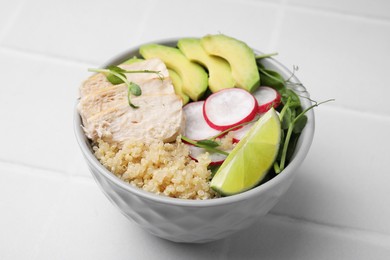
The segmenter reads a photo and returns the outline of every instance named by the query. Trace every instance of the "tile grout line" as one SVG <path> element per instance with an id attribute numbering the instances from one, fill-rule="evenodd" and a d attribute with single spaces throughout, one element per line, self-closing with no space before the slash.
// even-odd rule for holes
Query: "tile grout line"
<path id="1" fill-rule="evenodd" d="M 17 19 L 22 8 L 22 4 L 19 4 L 17 10 L 13 16 L 8 23 L 8 25 L 4 32 L 0 37 L 0 52 L 2 51 L 10 54 L 26 56 L 31 58 L 38 59 L 42 59 L 47 61 L 64 63 L 67 64 L 76 65 L 86 67 L 92 67 L 101 65 L 94 64 L 94 62 L 82 60 L 78 60 L 73 58 L 69 58 L 62 56 L 44 53 L 39 51 L 27 50 L 15 47 L 2 44 L 2 41 L 5 36 L 12 27 L 12 25 Z M 144 26 L 148 20 L 150 16 L 150 9 L 154 7 L 154 0 L 149 0 L 148 5 L 148 11 L 145 11 L 141 23 Z M 143 30 L 143 26 L 140 26 L 138 30 L 138 37 L 137 39 L 141 38 Z"/>
<path id="2" fill-rule="evenodd" d="M 71 178 L 78 181 L 82 181 L 87 180 L 93 182 L 93 180 L 92 176 L 88 177 L 83 175 L 77 174 L 72 174 L 65 171 L 61 171 L 56 169 L 42 167 L 24 163 L 12 161 L 8 161 L 1 159 L 0 160 L 0 169 L 15 169 L 21 172 L 26 172 L 30 171 L 35 172 L 33 173 L 39 175 L 42 177 L 47 177 L 49 176 L 53 178 L 64 179 Z"/>
<path id="3" fill-rule="evenodd" d="M 369 242 L 376 245 L 380 245 L 387 248 L 390 248 L 390 234 L 378 232 L 379 231 L 374 231 L 352 227 L 345 226 L 334 224 L 330 224 L 318 221 L 305 219 L 306 218 L 300 218 L 283 214 L 275 213 L 271 210 L 266 216 L 273 218 L 277 218 L 281 221 L 295 225 L 298 224 L 298 225 L 311 226 L 316 228 L 325 229 L 334 233 L 345 235 L 352 238 L 352 237 L 356 239 L 360 239 L 366 242 Z"/>
<path id="4" fill-rule="evenodd" d="M 37 52 L 28 51 L 20 50 L 15 48 L 0 46 L 0 52 L 5 52 L 9 54 L 15 55 L 19 55 L 27 57 L 32 59 L 36 59 L 45 60 L 51 62 L 58 62 L 63 64 L 67 64 L 80 66 L 85 68 L 90 67 L 96 66 L 91 63 L 89 63 L 82 61 L 78 61 L 71 59 L 67 59 L 55 56 L 47 55 Z M 350 112 L 358 113 L 362 115 L 389 120 L 390 118 L 387 114 L 379 114 L 377 113 L 364 111 L 335 104 L 335 108 L 345 111 Z M 280 36 L 278 32 L 274 32 L 279 30 L 285 13 L 284 7 L 280 12 L 277 24 L 271 37 L 270 43 L 268 47 L 270 51 L 271 50 L 275 49 Z"/>
<path id="5" fill-rule="evenodd" d="M 363 110 L 359 110 L 355 108 L 351 108 L 337 104 L 331 104 L 333 105 L 325 106 L 324 104 L 323 109 L 328 109 L 332 111 L 338 111 L 350 113 L 355 114 L 362 117 L 367 117 L 371 119 L 386 121 L 390 121 L 390 116 L 383 113 L 384 114 L 380 114 L 373 112 L 368 112 Z M 315 110 L 320 108 L 314 108 Z"/>
<path id="6" fill-rule="evenodd" d="M 269 51 L 273 51 L 273 50 L 277 49 L 277 45 L 279 41 L 280 37 L 280 33 L 284 20 L 287 8 L 289 8 L 289 3 L 288 5 L 289 0 L 282 0 L 279 5 L 280 7 L 277 11 L 277 17 L 276 21 L 271 37 L 270 42 L 268 47 Z M 347 112 L 353 112 L 358 113 L 362 115 L 378 118 L 386 120 L 390 119 L 387 115 L 383 114 L 379 114 L 372 112 L 363 111 L 359 111 L 358 109 L 349 108 L 344 106 L 341 106 L 336 104 L 336 108 Z"/>
<path id="7" fill-rule="evenodd" d="M 146 7 L 146 9 L 143 14 L 142 18 L 139 23 L 139 25 L 137 29 L 137 34 L 136 32 L 137 37 L 135 39 L 137 42 L 142 38 L 144 30 L 144 28 L 149 20 L 150 16 L 156 5 L 154 0 L 148 0 Z"/>
<path id="8" fill-rule="evenodd" d="M 291 9 L 302 10 L 327 14 L 333 14 L 345 17 L 356 19 L 360 19 L 364 20 L 368 22 L 376 22 L 384 24 L 390 24 L 390 18 L 385 17 L 381 16 L 369 15 L 361 13 L 355 12 L 342 11 L 335 9 L 324 7 L 317 6 L 313 6 L 297 3 L 293 3 L 289 0 L 280 0 L 280 2 L 262 1 L 261 2 L 254 0 L 246 0 L 246 3 L 251 3 L 255 4 L 271 6 L 276 7 L 281 6 L 287 9 Z M 237 2 L 233 0 L 229 0 L 229 2 L 235 3 Z"/>
<path id="9" fill-rule="evenodd" d="M 12 28 L 14 24 L 20 16 L 20 14 L 22 11 L 23 7 L 25 4 L 26 0 L 19 2 L 14 13 L 11 16 L 6 22 L 5 24 L 6 24 L 3 31 L 0 35 L 0 44 L 2 43 L 6 36 Z"/>
<path id="10" fill-rule="evenodd" d="M 285 13 L 286 9 L 286 0 L 283 0 L 280 4 L 278 9 L 276 15 L 277 16 L 273 31 L 270 37 L 269 46 L 268 44 L 268 49 L 271 51 L 275 50 L 279 41 L 281 29 L 284 22 Z"/>
<path id="11" fill-rule="evenodd" d="M 85 67 L 89 67 L 98 66 L 96 65 L 91 62 L 69 58 L 54 55 L 46 54 L 41 52 L 28 50 L 24 50 L 19 48 L 9 46 L 1 45 L 0 43 L 0 52 L 1 52 L 12 55 L 18 55 L 38 60 L 42 60 L 51 62 L 55 62 L 63 64 L 75 65 Z"/>
<path id="12" fill-rule="evenodd" d="M 274 32 L 272 36 L 270 41 L 269 48 L 271 49 L 275 48 L 276 43 L 279 38 L 279 34 L 281 25 L 284 19 L 284 16 L 287 8 L 299 10 L 309 11 L 320 12 L 328 14 L 333 14 L 356 19 L 363 19 L 369 21 L 376 21 L 385 24 L 390 24 L 390 19 L 361 14 L 344 12 L 328 8 L 324 8 L 311 6 L 302 4 L 293 4 L 288 1 L 290 0 L 281 0 L 281 3 L 274 3 L 264 2 L 261 4 L 276 6 L 281 6 L 281 10 L 277 13 L 278 17 Z M 58 62 L 74 64 L 84 66 L 93 66 L 92 62 L 58 56 L 37 52 L 15 48 L 16 47 L 2 45 L 1 43 L 6 34 L 11 30 L 13 24 L 19 16 L 25 1 L 24 1 L 19 4 L 17 9 L 8 22 L 6 28 L 0 37 L 0 50 L 5 51 L 12 53 L 22 55 L 26 55 L 35 58 L 39 58 Z M 145 24 L 149 16 L 150 12 L 146 12 L 142 20 L 142 24 Z M 148 6 L 154 7 L 153 6 L 154 1 L 150 0 Z M 140 27 L 139 32 L 139 39 L 142 35 L 142 31 Z M 248 1 L 248 3 L 252 3 L 252 1 Z"/>
<path id="13" fill-rule="evenodd" d="M 245 4 L 255 5 L 256 6 L 260 5 L 261 6 L 265 6 L 276 7 L 280 5 L 280 2 L 278 1 L 268 1 L 250 0 L 245 0 L 244 3 Z M 236 3 L 242 4 L 242 2 L 235 0 L 219 0 L 219 2 L 225 3 L 223 2 L 228 2 L 232 4 L 238 4 Z"/>
<path id="14" fill-rule="evenodd" d="M 58 200 L 58 203 L 51 207 L 50 212 L 49 212 L 45 223 L 41 231 L 39 236 L 35 242 L 35 244 L 32 249 L 31 255 L 31 259 L 37 259 L 38 256 L 42 249 L 42 245 L 50 230 L 50 229 L 53 225 L 57 215 L 60 210 L 63 203 L 67 198 L 69 194 L 72 177 L 73 176 L 69 176 L 66 178 L 66 182 L 67 181 L 61 191 L 61 194 Z"/>
<path id="15" fill-rule="evenodd" d="M 325 229 L 332 230 L 336 232 L 349 235 L 352 234 L 359 234 L 357 237 L 369 238 L 369 241 L 375 241 L 375 243 L 380 243 L 384 241 L 388 241 L 383 245 L 390 247 L 390 234 L 385 233 L 381 233 L 376 231 L 367 230 L 354 227 L 350 227 L 339 225 L 326 223 L 285 214 L 276 213 L 271 211 L 265 216 L 277 217 L 282 221 L 288 223 L 298 223 L 301 225 L 309 225 Z M 5 162 L 0 160 L 0 170 L 7 168 L 18 168 L 19 172 L 25 171 L 27 170 L 32 171 L 36 171 L 36 174 L 40 174 L 42 178 L 43 177 L 51 177 L 60 178 L 68 182 L 65 188 L 64 186 L 64 193 L 61 198 L 63 200 L 67 194 L 68 186 L 72 184 L 72 182 L 78 185 L 95 184 L 94 179 L 86 176 L 78 175 L 68 175 L 59 171 L 39 168 L 40 167 L 29 166 L 13 162 Z M 58 207 L 54 205 L 51 215 L 56 211 Z M 53 172 L 58 174 L 55 176 L 53 176 Z"/>
<path id="16" fill-rule="evenodd" d="M 342 16 L 348 19 L 360 19 L 382 23 L 389 24 L 390 20 L 386 19 L 378 18 L 351 13 L 343 13 L 340 11 L 330 9 L 300 5 L 296 6 L 291 4 L 288 0 L 283 0 L 279 10 L 277 12 L 277 21 L 274 26 L 274 30 L 271 36 L 268 46 L 270 50 L 276 48 L 280 38 L 280 29 L 284 21 L 285 15 L 287 9 L 319 12 L 325 14 L 333 14 Z M 286 214 L 269 213 L 269 217 L 276 217 L 282 221 L 288 223 L 298 223 L 302 225 L 313 225 L 328 229 L 328 228 L 342 234 L 345 232 L 349 236 L 354 233 L 360 234 L 363 240 L 369 238 L 371 242 L 379 241 L 379 244 L 384 244 L 386 247 L 389 246 L 387 240 L 390 236 L 384 233 L 375 232 L 356 228 L 351 228 L 323 223 L 296 217 L 292 217 Z M 41 52 L 27 51 L 9 46 L 0 46 L 0 51 L 4 51 L 13 55 L 24 55 L 30 58 L 38 59 L 42 59 L 46 61 L 64 63 L 73 65 L 89 67 L 93 65 L 84 61 L 79 61 L 74 59 L 47 54 Z M 48 168 L 24 164 L 16 162 L 11 162 L 0 160 L 0 170 L 3 164 L 13 164 L 13 167 L 19 167 L 24 171 L 23 169 L 38 170 L 42 176 L 48 175 L 50 173 L 55 173 L 57 178 L 64 178 L 64 180 L 94 180 L 82 175 L 68 175 L 66 171 L 61 171 Z M 33 249 L 33 258 L 37 258 L 37 253 L 42 249 L 40 245 L 45 238 L 49 228 L 54 224 L 52 223 L 56 213 L 61 206 L 56 204 L 51 209 L 45 225 L 39 236 Z M 390 119 L 387 115 L 379 115 L 372 112 L 366 112 L 341 106 L 329 107 L 331 111 L 344 110 L 350 113 L 358 113 L 364 116 L 375 116 L 376 119 Z M 12 28 L 13 24 L 19 17 L 25 1 L 22 1 L 13 15 L 7 22 L 6 28 L 0 36 L 0 44 L 4 38 Z M 63 201 L 69 193 L 69 186 L 72 183 L 67 183 L 61 192 L 60 201 Z M 150 13 L 146 11 L 141 24 L 146 23 Z M 142 35 L 143 31 L 138 29 L 139 33 L 138 40 Z M 149 5 L 154 1 L 150 0 Z"/>
<path id="17" fill-rule="evenodd" d="M 18 169 L 22 171 L 38 171 L 42 173 L 45 172 L 49 172 L 52 174 L 54 173 L 58 175 L 59 176 L 65 176 L 67 175 L 66 172 L 63 172 L 55 169 L 42 167 L 24 163 L 20 162 L 12 161 L 8 160 L 0 159 L 0 168 L 5 168 Z"/>
<path id="18" fill-rule="evenodd" d="M 315 12 L 325 14 L 331 14 L 339 16 L 345 18 L 360 20 L 362 20 L 366 22 L 374 22 L 382 24 L 390 25 L 390 19 L 388 18 L 378 16 L 362 14 L 362 13 L 351 12 L 345 11 L 345 12 L 338 10 L 330 8 L 322 7 L 317 7 L 303 4 L 295 3 L 290 3 L 289 0 L 286 0 L 286 8 L 292 9 L 293 10 L 297 10 L 309 12 Z"/>

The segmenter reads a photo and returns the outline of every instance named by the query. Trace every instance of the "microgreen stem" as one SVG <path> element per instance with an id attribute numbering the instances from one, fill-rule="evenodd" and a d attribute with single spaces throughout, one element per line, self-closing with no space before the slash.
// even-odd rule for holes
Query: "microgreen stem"
<path id="1" fill-rule="evenodd" d="M 285 166 L 287 153 L 288 147 L 293 130 L 296 122 L 298 122 L 299 119 L 304 116 L 306 112 L 322 104 L 336 100 L 334 99 L 330 99 L 325 101 L 324 101 L 317 103 L 317 102 L 313 105 L 309 107 L 302 111 L 299 115 L 295 117 L 293 121 L 290 122 L 286 136 L 284 142 L 282 154 L 279 167 L 280 173 L 284 168 Z M 284 106 L 287 107 L 288 102 L 287 100 L 287 104 Z"/>
<path id="2" fill-rule="evenodd" d="M 183 134 L 181 137 L 182 140 L 193 145 L 196 145 L 197 143 L 197 142 L 189 138 L 184 136 Z"/>
<path id="3" fill-rule="evenodd" d="M 274 170 L 276 174 L 279 174 L 281 171 L 279 166 L 277 162 L 278 161 L 275 161 L 273 167 L 274 165 Z"/>
<path id="4" fill-rule="evenodd" d="M 214 140 L 219 137 L 222 136 L 230 131 L 234 130 L 246 125 L 255 121 L 257 120 L 251 120 L 253 121 L 245 122 L 240 124 L 227 129 L 221 132 L 216 135 L 215 135 L 208 139 L 213 140 Z"/>
<path id="5" fill-rule="evenodd" d="M 108 73 L 112 74 L 122 80 L 126 85 L 130 85 L 130 83 L 127 79 L 127 78 L 123 76 L 119 73 L 116 72 L 112 70 L 106 69 L 95 69 L 91 68 L 89 69 L 88 70 L 88 71 L 93 72 L 104 73 Z"/>
<path id="6" fill-rule="evenodd" d="M 148 70 L 123 70 L 123 73 L 152 73 L 156 74 L 159 78 L 160 80 L 164 80 L 164 75 L 160 72 L 162 71 Z"/>
<path id="7" fill-rule="evenodd" d="M 278 53 L 276 52 L 272 53 L 266 54 L 257 55 L 256 54 L 255 59 L 260 59 L 267 58 L 278 55 Z"/>
<path id="8" fill-rule="evenodd" d="M 292 123 L 291 121 L 288 128 L 288 131 L 286 135 L 286 137 L 284 141 L 283 149 L 281 158 L 280 163 L 279 170 L 282 171 L 284 169 L 285 165 L 286 158 L 287 154 L 287 151 L 289 143 L 294 126 L 295 119 Z"/>
<path id="9" fill-rule="evenodd" d="M 219 153 L 227 156 L 230 154 L 226 152 L 216 148 L 205 145 L 199 144 L 198 142 L 191 139 L 182 135 L 181 138 L 184 141 L 198 147 L 203 148 L 209 151 Z"/>
<path id="10" fill-rule="evenodd" d="M 284 115 L 289 106 L 291 102 L 291 97 L 288 97 L 286 104 L 285 104 L 279 114 L 279 118 L 281 122 L 282 122 Z"/>
<path id="11" fill-rule="evenodd" d="M 308 111 L 314 108 L 314 107 L 318 107 L 320 105 L 328 102 L 335 101 L 335 99 L 329 99 L 318 103 L 317 102 L 313 105 L 307 108 L 300 113 L 292 122 L 294 124 Z"/>
<path id="12" fill-rule="evenodd" d="M 138 96 L 141 94 L 140 89 L 136 90 L 138 91 L 133 91 L 132 87 L 133 88 L 139 88 L 139 86 L 135 84 L 130 83 L 127 79 L 126 77 L 115 71 L 108 69 L 97 69 L 91 68 L 87 70 L 91 72 L 105 73 L 109 73 L 119 78 L 120 79 L 127 85 L 128 89 L 128 102 L 131 107 L 135 108 L 139 108 L 139 107 L 133 104 L 130 99 L 131 93 L 139 93 Z"/>
<path id="13" fill-rule="evenodd" d="M 293 65 L 293 70 L 291 74 L 287 80 L 285 81 L 288 82 L 295 76 L 295 72 L 299 70 L 299 67 L 295 65 Z"/>
<path id="14" fill-rule="evenodd" d="M 287 83 L 286 82 L 286 81 L 280 79 L 270 74 L 264 69 L 259 67 L 258 70 L 265 75 L 283 84 Z"/>

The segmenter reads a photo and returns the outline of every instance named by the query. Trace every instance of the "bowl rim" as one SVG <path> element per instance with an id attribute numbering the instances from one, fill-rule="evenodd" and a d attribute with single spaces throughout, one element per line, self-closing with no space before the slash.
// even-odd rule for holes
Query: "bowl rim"
<path id="1" fill-rule="evenodd" d="M 230 196 L 211 199 L 198 200 L 174 198 L 149 192 L 128 183 L 120 179 L 103 166 L 91 151 L 88 141 L 83 130 L 82 121 L 77 109 L 80 98 L 77 98 L 74 108 L 74 114 L 73 123 L 75 136 L 84 157 L 88 163 L 88 167 L 92 167 L 96 169 L 101 176 L 107 179 L 121 189 L 132 194 L 153 202 L 161 204 L 166 204 L 184 207 L 212 207 L 240 202 L 256 196 L 272 188 L 282 182 L 297 170 L 307 155 L 313 140 L 315 128 L 315 120 L 313 108 L 306 113 L 308 121 L 298 141 L 299 148 L 294 151 L 293 159 L 280 174 L 260 185 L 244 192 Z M 105 63 L 102 67 L 113 64 L 118 64 L 132 57 L 136 53 L 142 44 L 138 45 L 121 52 L 116 56 Z M 281 63 L 273 57 L 266 59 L 275 66 L 278 67 L 278 71 L 286 75 L 290 75 L 293 73 Z M 300 98 L 303 109 L 312 105 L 309 94 L 306 89 L 302 85 L 303 91 Z M 174 45 L 181 37 L 157 40 L 148 43 L 157 43 L 167 45 Z M 301 83 L 294 74 L 290 79 L 297 83 Z M 262 54 L 262 52 L 253 49 L 255 53 Z"/>

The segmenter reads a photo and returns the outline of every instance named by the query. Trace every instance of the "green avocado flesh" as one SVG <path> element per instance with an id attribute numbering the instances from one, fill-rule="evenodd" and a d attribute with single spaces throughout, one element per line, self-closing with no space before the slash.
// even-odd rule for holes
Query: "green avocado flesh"
<path id="1" fill-rule="evenodd" d="M 204 68 L 198 64 L 192 62 L 187 58 L 184 55 L 179 49 L 172 47 L 162 45 L 158 44 L 147 44 L 141 46 L 139 50 L 140 54 L 146 59 L 155 58 L 159 58 L 166 64 L 167 68 L 172 70 L 176 72 L 179 76 L 182 81 L 182 87 L 184 94 L 188 95 L 192 101 L 196 101 L 200 99 L 203 95 L 207 89 L 208 85 L 208 75 Z"/>
<path id="2" fill-rule="evenodd" d="M 138 62 L 143 61 L 145 60 L 140 58 L 134 57 L 132 58 L 131 58 L 122 63 L 123 64 L 132 64 Z"/>
<path id="3" fill-rule="evenodd" d="M 234 38 L 221 34 L 217 34 L 215 35 L 207 35 L 200 39 L 201 44 L 205 51 L 210 55 L 214 55 L 225 59 L 230 65 L 235 84 L 237 87 L 245 89 L 252 92 L 260 85 L 260 78 L 253 50 L 245 43 Z"/>
<path id="4" fill-rule="evenodd" d="M 168 69 L 169 75 L 172 81 L 172 84 L 174 88 L 176 94 L 182 99 L 183 105 L 187 104 L 189 101 L 189 97 L 185 94 L 183 93 L 182 86 L 182 81 L 180 77 L 174 70 L 170 69 Z"/>
<path id="5" fill-rule="evenodd" d="M 222 89 L 231 88 L 235 86 L 235 81 L 234 81 L 229 63 L 225 60 L 217 56 L 212 56 L 207 53 L 204 49 L 201 44 L 200 39 L 196 38 L 183 38 L 178 41 L 177 46 L 188 59 L 192 61 L 200 64 L 205 67 L 208 71 L 209 75 L 208 84 L 211 91 L 214 92 L 218 91 Z"/>
<path id="6" fill-rule="evenodd" d="M 168 69 L 169 75 L 172 81 L 172 84 L 174 88 L 176 94 L 182 99 L 183 105 L 187 104 L 189 101 L 189 97 L 185 94 L 183 93 L 182 86 L 182 81 L 180 77 L 176 72 L 171 69 Z M 123 64 L 132 64 L 137 62 L 144 61 L 144 59 L 135 57 L 134 57 L 132 58 L 131 58 L 122 63 Z"/>

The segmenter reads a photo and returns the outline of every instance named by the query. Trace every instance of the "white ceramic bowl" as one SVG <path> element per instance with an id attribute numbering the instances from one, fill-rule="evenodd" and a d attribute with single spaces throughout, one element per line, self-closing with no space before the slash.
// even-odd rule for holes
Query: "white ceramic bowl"
<path id="1" fill-rule="evenodd" d="M 300 137 L 292 160 L 283 172 L 267 182 L 255 188 L 237 195 L 215 199 L 200 201 L 171 198 L 153 194 L 132 186 L 118 178 L 101 165 L 92 152 L 90 143 L 85 136 L 81 126 L 82 122 L 75 107 L 74 118 L 74 128 L 76 137 L 82 152 L 93 176 L 103 192 L 112 203 L 127 217 L 149 232 L 159 237 L 177 242 L 184 242 L 199 243 L 211 241 L 223 238 L 247 227 L 258 221 L 260 216 L 265 215 L 278 201 L 287 190 L 292 182 L 311 145 L 314 133 L 314 115 L 313 110 L 307 111 L 308 122 Z M 124 52 L 104 65 L 118 64 L 138 54 L 139 46 Z M 267 59 L 266 67 L 277 71 L 286 78 L 290 76 L 291 72 L 274 59 Z M 300 98 L 303 108 L 311 107 L 311 102 L 305 98 Z M 162 41 L 157 41 L 158 43 L 175 46 L 177 39 Z M 308 96 L 308 92 L 301 92 L 300 95 Z M 292 81 L 300 82 L 295 76 Z"/>

